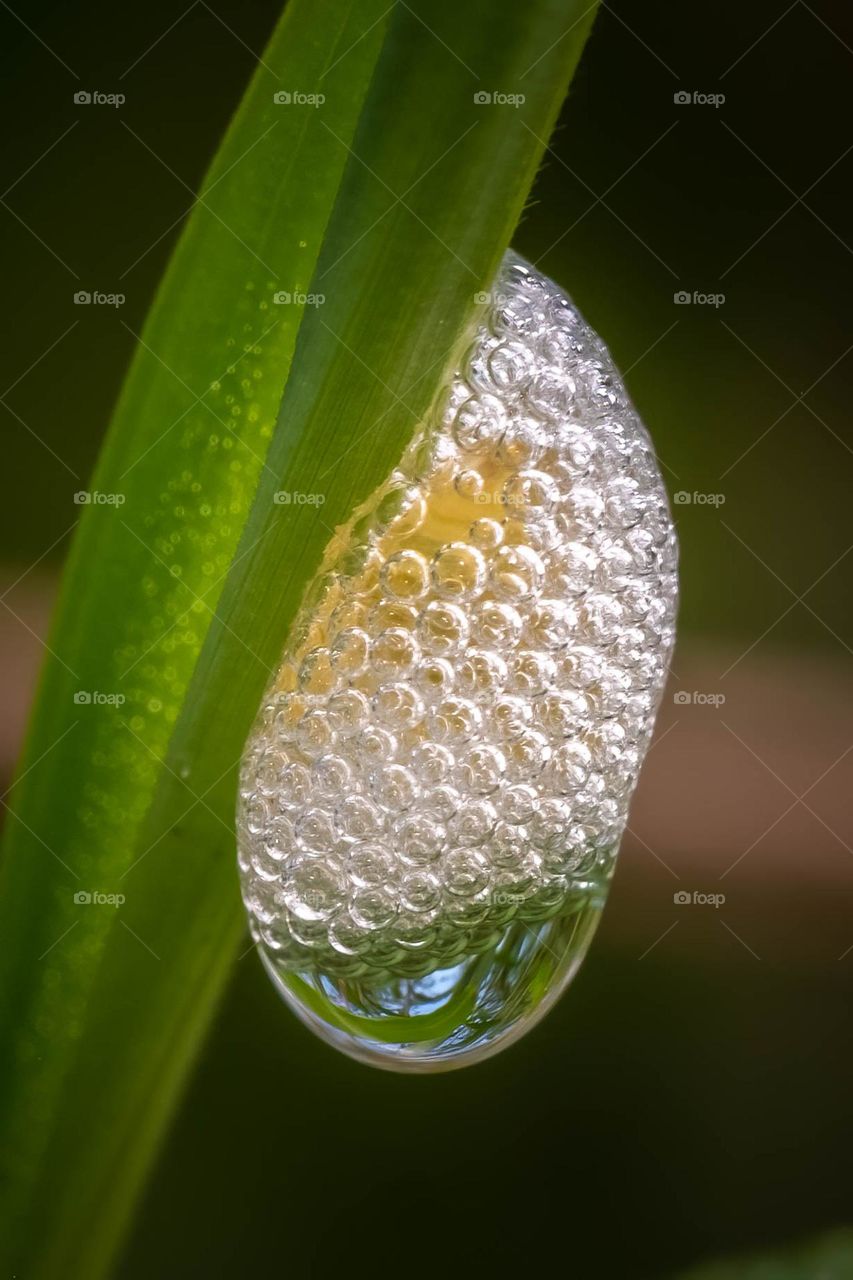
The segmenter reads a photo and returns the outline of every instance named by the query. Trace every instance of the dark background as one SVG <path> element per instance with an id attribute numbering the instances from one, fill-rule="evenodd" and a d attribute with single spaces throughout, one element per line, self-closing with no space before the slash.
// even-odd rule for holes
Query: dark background
<path id="1" fill-rule="evenodd" d="M 119 1273 L 123 1278 L 272 1274 L 539 1272 L 553 1256 L 570 1275 L 652 1278 L 716 1253 L 777 1243 L 850 1220 L 850 999 L 853 941 L 850 791 L 850 541 L 853 224 L 846 195 L 853 169 L 853 19 L 846 4 L 824 0 L 703 6 L 617 0 L 603 7 L 515 245 L 568 289 L 611 347 L 656 441 L 670 490 L 719 500 L 675 504 L 683 562 L 682 632 L 674 672 L 603 926 L 574 989 L 541 1027 L 503 1055 L 470 1071 L 428 1079 L 398 1078 L 353 1064 L 318 1043 L 281 1006 L 252 953 L 242 959 L 155 1175 Z M 278 14 L 277 0 L 123 6 L 78 2 L 2 9 L 6 146 L 1 274 L 10 324 L 0 351 L 4 482 L 0 507 L 2 771 L 11 770 L 56 580 L 76 514 L 71 495 L 85 485 L 145 312 L 200 179 Z M 76 289 L 125 293 L 121 309 L 75 307 Z M 77 88 L 127 94 L 122 108 L 74 106 Z M 673 904 L 680 890 L 726 894 L 720 908 Z M 676 291 L 726 295 L 721 306 L 674 303 Z M 674 103 L 674 93 L 725 94 L 723 105 Z"/>

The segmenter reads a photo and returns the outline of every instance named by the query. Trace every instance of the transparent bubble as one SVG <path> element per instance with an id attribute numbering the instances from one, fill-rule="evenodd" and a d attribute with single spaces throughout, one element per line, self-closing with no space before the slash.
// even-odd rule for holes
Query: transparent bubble
<path id="1" fill-rule="evenodd" d="M 370 707 L 367 697 L 357 689 L 349 688 L 335 695 L 328 701 L 326 714 L 332 733 L 339 736 L 346 737 L 356 733 L 367 724 L 370 714 Z"/>
<path id="2" fill-rule="evenodd" d="M 419 785 L 416 777 L 412 771 L 401 765 L 392 764 L 378 770 L 374 773 L 372 792 L 378 803 L 390 811 L 399 811 L 409 809 L 418 799 Z"/>
<path id="3" fill-rule="evenodd" d="M 391 682 L 380 687 L 374 696 L 372 705 L 378 721 L 389 729 L 405 730 L 414 726 L 423 718 L 424 708 L 422 700 L 414 687 L 404 682 Z"/>
<path id="4" fill-rule="evenodd" d="M 457 492 L 461 497 L 475 500 L 482 494 L 484 485 L 482 474 L 475 470 L 471 469 L 459 472 L 454 479 L 454 486 Z"/>
<path id="5" fill-rule="evenodd" d="M 348 852 L 346 859 L 346 872 L 353 885 L 360 888 L 382 885 L 393 877 L 395 870 L 395 860 L 391 850 L 378 843 L 366 843 L 353 846 Z"/>
<path id="6" fill-rule="evenodd" d="M 458 748 L 479 734 L 482 726 L 483 719 L 482 712 L 472 700 L 461 697 L 454 696 L 444 699 L 431 710 L 428 721 L 431 740 L 447 745 L 451 751 Z"/>
<path id="7" fill-rule="evenodd" d="M 491 702 L 504 686 L 507 676 L 507 664 L 499 654 L 486 649 L 477 649 L 469 648 L 465 655 L 457 663 L 455 674 L 455 686 L 461 695 L 481 703 Z"/>
<path id="8" fill-rule="evenodd" d="M 389 1069 L 425 1071 L 465 1065 L 516 1039 L 548 1009 L 577 970 L 598 920 L 666 674 L 674 633 L 677 547 L 653 450 L 604 348 L 563 293 L 514 254 L 508 254 L 463 366 L 387 481 L 337 533 L 296 621 L 243 755 L 238 804 L 238 862 L 244 900 L 262 960 L 285 1000 L 320 1036 L 350 1055 Z"/>
<path id="9" fill-rule="evenodd" d="M 482 395 L 472 397 L 463 403 L 456 414 L 453 429 L 456 441 L 463 451 L 469 451 L 497 446 L 504 432 L 506 423 L 505 409 L 501 400 L 494 396 Z"/>
<path id="10" fill-rule="evenodd" d="M 453 690 L 456 680 L 456 673 L 451 662 L 446 659 L 433 657 L 425 657 L 421 661 L 415 680 L 419 691 L 426 702 L 430 703 L 445 699 Z"/>
<path id="11" fill-rule="evenodd" d="M 529 600 L 537 594 L 541 587 L 544 574 L 544 566 L 538 554 L 528 546 L 514 545 L 499 547 L 494 557 L 491 575 L 492 587 L 498 596 L 514 603 Z"/>
<path id="12" fill-rule="evenodd" d="M 413 750 L 411 759 L 412 767 L 424 785 L 435 785 L 443 781 L 450 775 L 455 763 L 453 753 L 447 748 L 438 743 L 427 741 L 423 741 Z"/>
<path id="13" fill-rule="evenodd" d="M 482 589 L 486 575 L 486 568 L 484 558 L 478 549 L 463 542 L 455 542 L 443 547 L 436 555 L 433 561 L 432 572 L 434 588 L 438 595 L 456 600 L 466 600 L 474 598 Z"/>
<path id="14" fill-rule="evenodd" d="M 371 667 L 381 679 L 408 676 L 414 669 L 419 657 L 417 644 L 410 632 L 398 627 L 386 630 L 380 633 L 371 645 L 370 662 Z"/>
<path id="15" fill-rule="evenodd" d="M 446 844 L 447 834 L 444 825 L 433 815 L 425 813 L 404 816 L 393 828 L 394 846 L 403 862 L 413 865 L 429 863 L 436 859 Z"/>
<path id="16" fill-rule="evenodd" d="M 496 520 L 484 517 L 477 520 L 472 523 L 469 530 L 469 537 L 472 544 L 486 554 L 499 546 L 504 537 L 502 525 Z"/>
<path id="17" fill-rule="evenodd" d="M 459 607 L 440 601 L 430 601 L 424 610 L 418 623 L 418 634 L 424 652 L 441 656 L 453 655 L 465 645 L 469 632 L 469 625 L 465 614 Z"/>
<path id="18" fill-rule="evenodd" d="M 510 649 L 514 647 L 522 633 L 523 623 L 520 613 L 508 603 L 492 600 L 480 605 L 472 617 L 473 639 L 478 643 L 487 646 L 493 646 L 500 652 L 503 647 Z"/>
<path id="19" fill-rule="evenodd" d="M 330 660 L 337 673 L 342 677 L 348 678 L 359 675 L 367 665 L 370 644 L 368 635 L 359 628 L 348 627 L 340 631 L 335 640 L 330 653 Z"/>
<path id="20" fill-rule="evenodd" d="M 429 583 L 429 568 L 423 556 L 412 550 L 404 550 L 389 558 L 382 571 L 381 578 L 384 587 L 392 597 L 405 600 L 420 599 L 426 594 Z"/>

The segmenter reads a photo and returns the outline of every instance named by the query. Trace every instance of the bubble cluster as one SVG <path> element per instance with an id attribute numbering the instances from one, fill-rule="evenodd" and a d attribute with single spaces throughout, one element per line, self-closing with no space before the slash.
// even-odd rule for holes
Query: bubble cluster
<path id="1" fill-rule="evenodd" d="M 333 540 L 292 631 L 280 669 L 267 692 L 242 760 L 237 836 L 243 893 L 254 936 L 278 968 L 345 977 L 422 975 L 491 946 L 510 921 L 541 922 L 608 879 L 662 690 L 674 635 L 677 548 L 654 451 L 604 346 L 563 292 L 514 254 L 508 254 L 478 333 L 432 420 L 417 434 L 393 474 Z"/>

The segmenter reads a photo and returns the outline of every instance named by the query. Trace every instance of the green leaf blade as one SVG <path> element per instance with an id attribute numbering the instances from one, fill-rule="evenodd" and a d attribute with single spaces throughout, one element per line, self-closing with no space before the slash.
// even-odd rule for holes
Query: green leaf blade
<path id="1" fill-rule="evenodd" d="M 22 777 L 7 805 L 8 829 L 0 904 L 4 1038 L 16 1054 L 2 1091 L 9 1176 L 22 1194 L 48 1172 L 59 1089 L 74 1059 L 92 1003 L 92 984 L 112 932 L 134 941 L 113 910 L 75 903 L 74 893 L 128 893 L 122 877 L 140 855 L 139 830 L 163 771 L 159 761 L 165 753 L 263 468 L 304 309 L 300 304 L 274 305 L 276 289 L 298 292 L 313 270 L 346 164 L 314 107 L 274 103 L 280 83 L 322 82 L 335 126 L 351 137 L 382 39 L 384 6 L 372 0 L 358 11 L 342 0 L 324 0 L 320 6 L 292 5 L 265 55 L 278 74 L 261 67 L 218 154 L 146 324 L 90 492 L 111 501 L 80 506 L 83 516 L 70 559 Z M 315 176 L 309 190 L 299 184 L 302 170 Z"/>
<path id="2" fill-rule="evenodd" d="M 243 924 L 234 864 L 233 817 L 236 765 L 270 670 L 276 667 L 289 624 L 334 527 L 386 477 L 460 356 L 476 317 L 475 294 L 488 286 L 517 221 L 593 15 L 578 0 L 535 0 L 523 8 L 481 0 L 393 6 L 355 6 L 363 38 L 354 44 L 350 7 L 325 0 L 326 62 L 349 49 L 327 77 L 347 67 L 350 110 L 314 112 L 289 141 L 303 160 L 284 147 L 276 160 L 280 206 L 250 190 L 256 175 L 236 149 L 215 162 L 203 199 L 236 228 L 254 222 L 260 265 L 206 207 L 197 211 L 144 332 L 95 484 L 106 493 L 124 477 L 129 499 L 119 510 L 91 510 L 75 549 L 27 761 L 50 752 L 16 792 L 0 898 L 11 940 L 0 981 L 10 993 L 11 1022 L 22 1027 L 17 1068 L 0 1093 L 14 1118 L 4 1121 L 23 1203 L 28 1275 L 102 1275 L 235 955 Z M 324 63 L 306 4 L 290 5 L 289 85 L 315 92 Z M 111 689 L 116 681 L 128 702 L 70 730 L 73 688 Z M 244 303 L 275 287 L 325 295 L 325 304 L 301 312 Z M 262 365 L 253 424 L 238 414 L 240 448 L 216 417 L 245 406 L 243 378 Z M 76 875 L 86 890 L 127 891 L 121 911 L 94 908 L 82 919 L 72 903 Z M 236 118 L 247 144 L 267 129 L 272 106 L 250 97 Z M 480 84 L 526 97 L 519 107 L 474 102 Z M 323 507 L 275 505 L 279 489 L 323 494 Z M 52 894 L 35 930 L 21 905 Z M 199 286 L 214 272 L 205 315 L 197 314 Z M 299 172 L 301 185 L 287 204 L 282 176 Z M 40 837 L 68 863 L 70 877 L 40 848 Z M 191 369 L 183 361 L 199 343 L 206 359 Z M 215 227 L 220 257 L 212 263 L 207 238 Z M 210 405 L 192 399 L 217 380 Z M 277 34 L 264 59 L 278 66 Z M 292 254 L 307 239 L 315 259 Z M 310 206 L 316 240 L 302 230 Z M 227 390 L 220 374 L 238 356 Z M 87 1141 L 80 1142 L 80 1114 L 87 1115 Z M 310 204 L 325 183 L 326 203 Z"/>

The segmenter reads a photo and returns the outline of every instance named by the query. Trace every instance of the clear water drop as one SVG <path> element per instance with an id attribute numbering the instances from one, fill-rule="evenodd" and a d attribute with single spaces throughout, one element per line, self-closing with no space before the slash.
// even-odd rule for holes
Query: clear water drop
<path id="1" fill-rule="evenodd" d="M 397 468 L 331 545 L 296 623 L 244 751 L 238 807 L 238 850 L 243 897 L 263 963 L 285 1001 L 321 1038 L 353 1057 L 385 1069 L 420 1072 L 450 1069 L 478 1061 L 525 1034 L 552 1006 L 581 964 L 605 902 L 630 799 L 651 734 L 672 647 L 676 604 L 676 545 L 664 489 L 648 438 L 604 346 L 559 288 L 510 252 L 495 284 L 493 304 L 436 415 L 416 436 Z"/>

